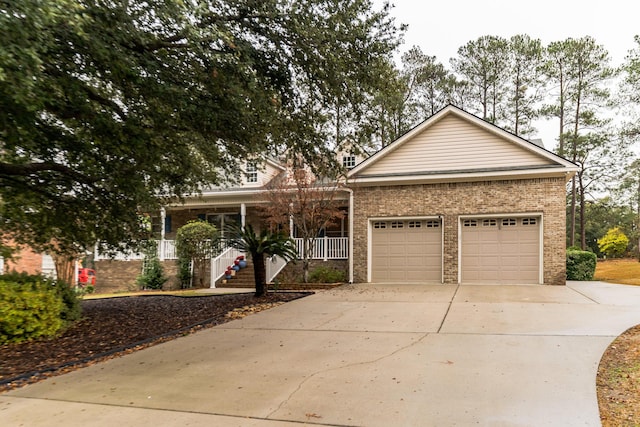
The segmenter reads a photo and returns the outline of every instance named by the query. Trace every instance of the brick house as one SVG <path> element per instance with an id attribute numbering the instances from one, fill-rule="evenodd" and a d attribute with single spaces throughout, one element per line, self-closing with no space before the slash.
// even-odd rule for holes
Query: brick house
<path id="1" fill-rule="evenodd" d="M 561 285 L 565 283 L 565 234 L 566 184 L 578 170 L 577 166 L 532 142 L 525 140 L 453 106 L 447 106 L 386 147 L 366 159 L 359 159 L 346 153 L 340 153 L 344 164 L 349 170 L 344 181 L 338 183 L 347 216 L 336 227 L 323 233 L 317 244 L 317 259 L 343 259 L 351 282 L 379 282 L 466 284 L 536 284 Z M 278 162 L 269 160 L 260 168 L 248 163 L 244 172 L 244 182 L 233 188 L 205 188 L 200 195 L 187 197 L 182 204 L 167 206 L 154 221 L 161 235 L 161 259 L 172 259 L 172 238 L 176 230 L 190 219 L 199 218 L 214 223 L 220 228 L 229 223 L 260 225 L 260 218 L 255 208 L 266 201 L 261 197 L 272 178 L 285 170 Z M 218 277 L 212 262 L 212 284 Z M 220 259 L 219 264 L 225 266 L 229 259 Z"/>
<path id="2" fill-rule="evenodd" d="M 0 274 L 7 273 L 11 271 L 15 271 L 20 273 L 35 274 L 43 274 L 49 276 L 55 277 L 55 266 L 52 258 L 49 254 L 35 252 L 27 247 L 23 247 L 14 254 L 14 259 L 10 260 L 5 260 L 0 256 Z M 9 245 L 13 245 L 11 241 L 5 243 Z"/>

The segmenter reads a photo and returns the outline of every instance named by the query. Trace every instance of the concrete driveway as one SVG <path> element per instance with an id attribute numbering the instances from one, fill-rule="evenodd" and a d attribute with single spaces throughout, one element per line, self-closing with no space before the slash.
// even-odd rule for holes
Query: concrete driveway
<path id="1" fill-rule="evenodd" d="M 4 394 L 0 395 L 0 426 L 285 426 L 308 425 L 351 426 L 595 426 L 600 425 L 595 387 L 596 370 L 601 356 L 612 340 L 628 328 L 640 323 L 640 288 L 594 282 L 574 282 L 565 287 L 532 286 L 352 285 L 318 294 L 239 320 Z"/>

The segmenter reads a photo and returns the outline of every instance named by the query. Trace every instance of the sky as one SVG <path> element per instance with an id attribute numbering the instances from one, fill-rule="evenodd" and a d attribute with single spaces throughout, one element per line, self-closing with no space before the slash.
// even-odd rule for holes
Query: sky
<path id="1" fill-rule="evenodd" d="M 453 0 L 436 2 L 423 0 L 391 0 L 394 7 L 391 11 L 397 22 L 409 25 L 401 51 L 405 51 L 414 45 L 420 46 L 425 54 L 436 56 L 439 61 L 448 66 L 450 58 L 455 56 L 459 47 L 484 35 L 495 35 L 507 38 L 517 34 L 526 34 L 547 44 L 552 41 L 559 41 L 570 37 L 577 38 L 589 35 L 610 52 L 613 66 L 621 64 L 628 50 L 634 47 L 633 36 L 640 33 L 638 22 L 640 15 L 640 2 L 633 0 L 609 0 L 605 2 L 589 0 L 542 0 L 524 2 L 516 0 Z M 384 0 L 375 0 L 374 4 L 379 7 Z"/>
<path id="2" fill-rule="evenodd" d="M 550 42 L 589 35 L 609 51 L 612 66 L 621 65 L 628 51 L 636 47 L 634 36 L 640 33 L 640 3 L 636 0 L 611 0 L 605 1 L 581 0 L 541 0 L 524 2 L 520 0 L 446 0 L 442 1 L 414 0 L 391 0 L 392 8 L 390 14 L 396 18 L 396 23 L 409 24 L 400 51 L 404 52 L 417 44 L 426 55 L 436 56 L 437 61 L 450 68 L 449 59 L 456 56 L 458 48 L 484 35 L 494 35 L 508 38 L 517 34 L 526 34 L 533 38 L 539 38 L 545 46 Z M 556 125 L 548 122 L 540 122 L 535 125 L 539 131 L 537 137 L 542 138 L 547 148 L 552 148 L 557 132 Z M 382 6 L 384 0 L 373 0 L 377 10 Z"/>

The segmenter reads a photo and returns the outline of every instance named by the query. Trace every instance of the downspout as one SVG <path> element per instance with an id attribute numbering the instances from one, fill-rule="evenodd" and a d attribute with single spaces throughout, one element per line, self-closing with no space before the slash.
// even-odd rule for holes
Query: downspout
<path id="1" fill-rule="evenodd" d="M 353 249 L 354 213 L 354 194 L 352 189 L 344 187 L 343 190 L 349 193 L 349 225 L 348 223 L 349 243 L 348 248 L 349 254 L 348 256 L 349 282 L 351 285 L 354 281 L 354 268 Z"/>

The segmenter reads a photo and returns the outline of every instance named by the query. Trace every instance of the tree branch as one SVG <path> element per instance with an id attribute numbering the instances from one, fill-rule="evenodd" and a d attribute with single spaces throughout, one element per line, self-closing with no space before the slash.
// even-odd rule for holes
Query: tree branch
<path id="1" fill-rule="evenodd" d="M 52 162 L 38 162 L 23 164 L 13 164 L 0 162 L 0 176 L 21 176 L 25 177 L 42 172 L 57 172 L 63 175 L 71 178 L 81 183 L 90 184 L 97 182 L 99 180 L 81 173 L 67 166 Z"/>

